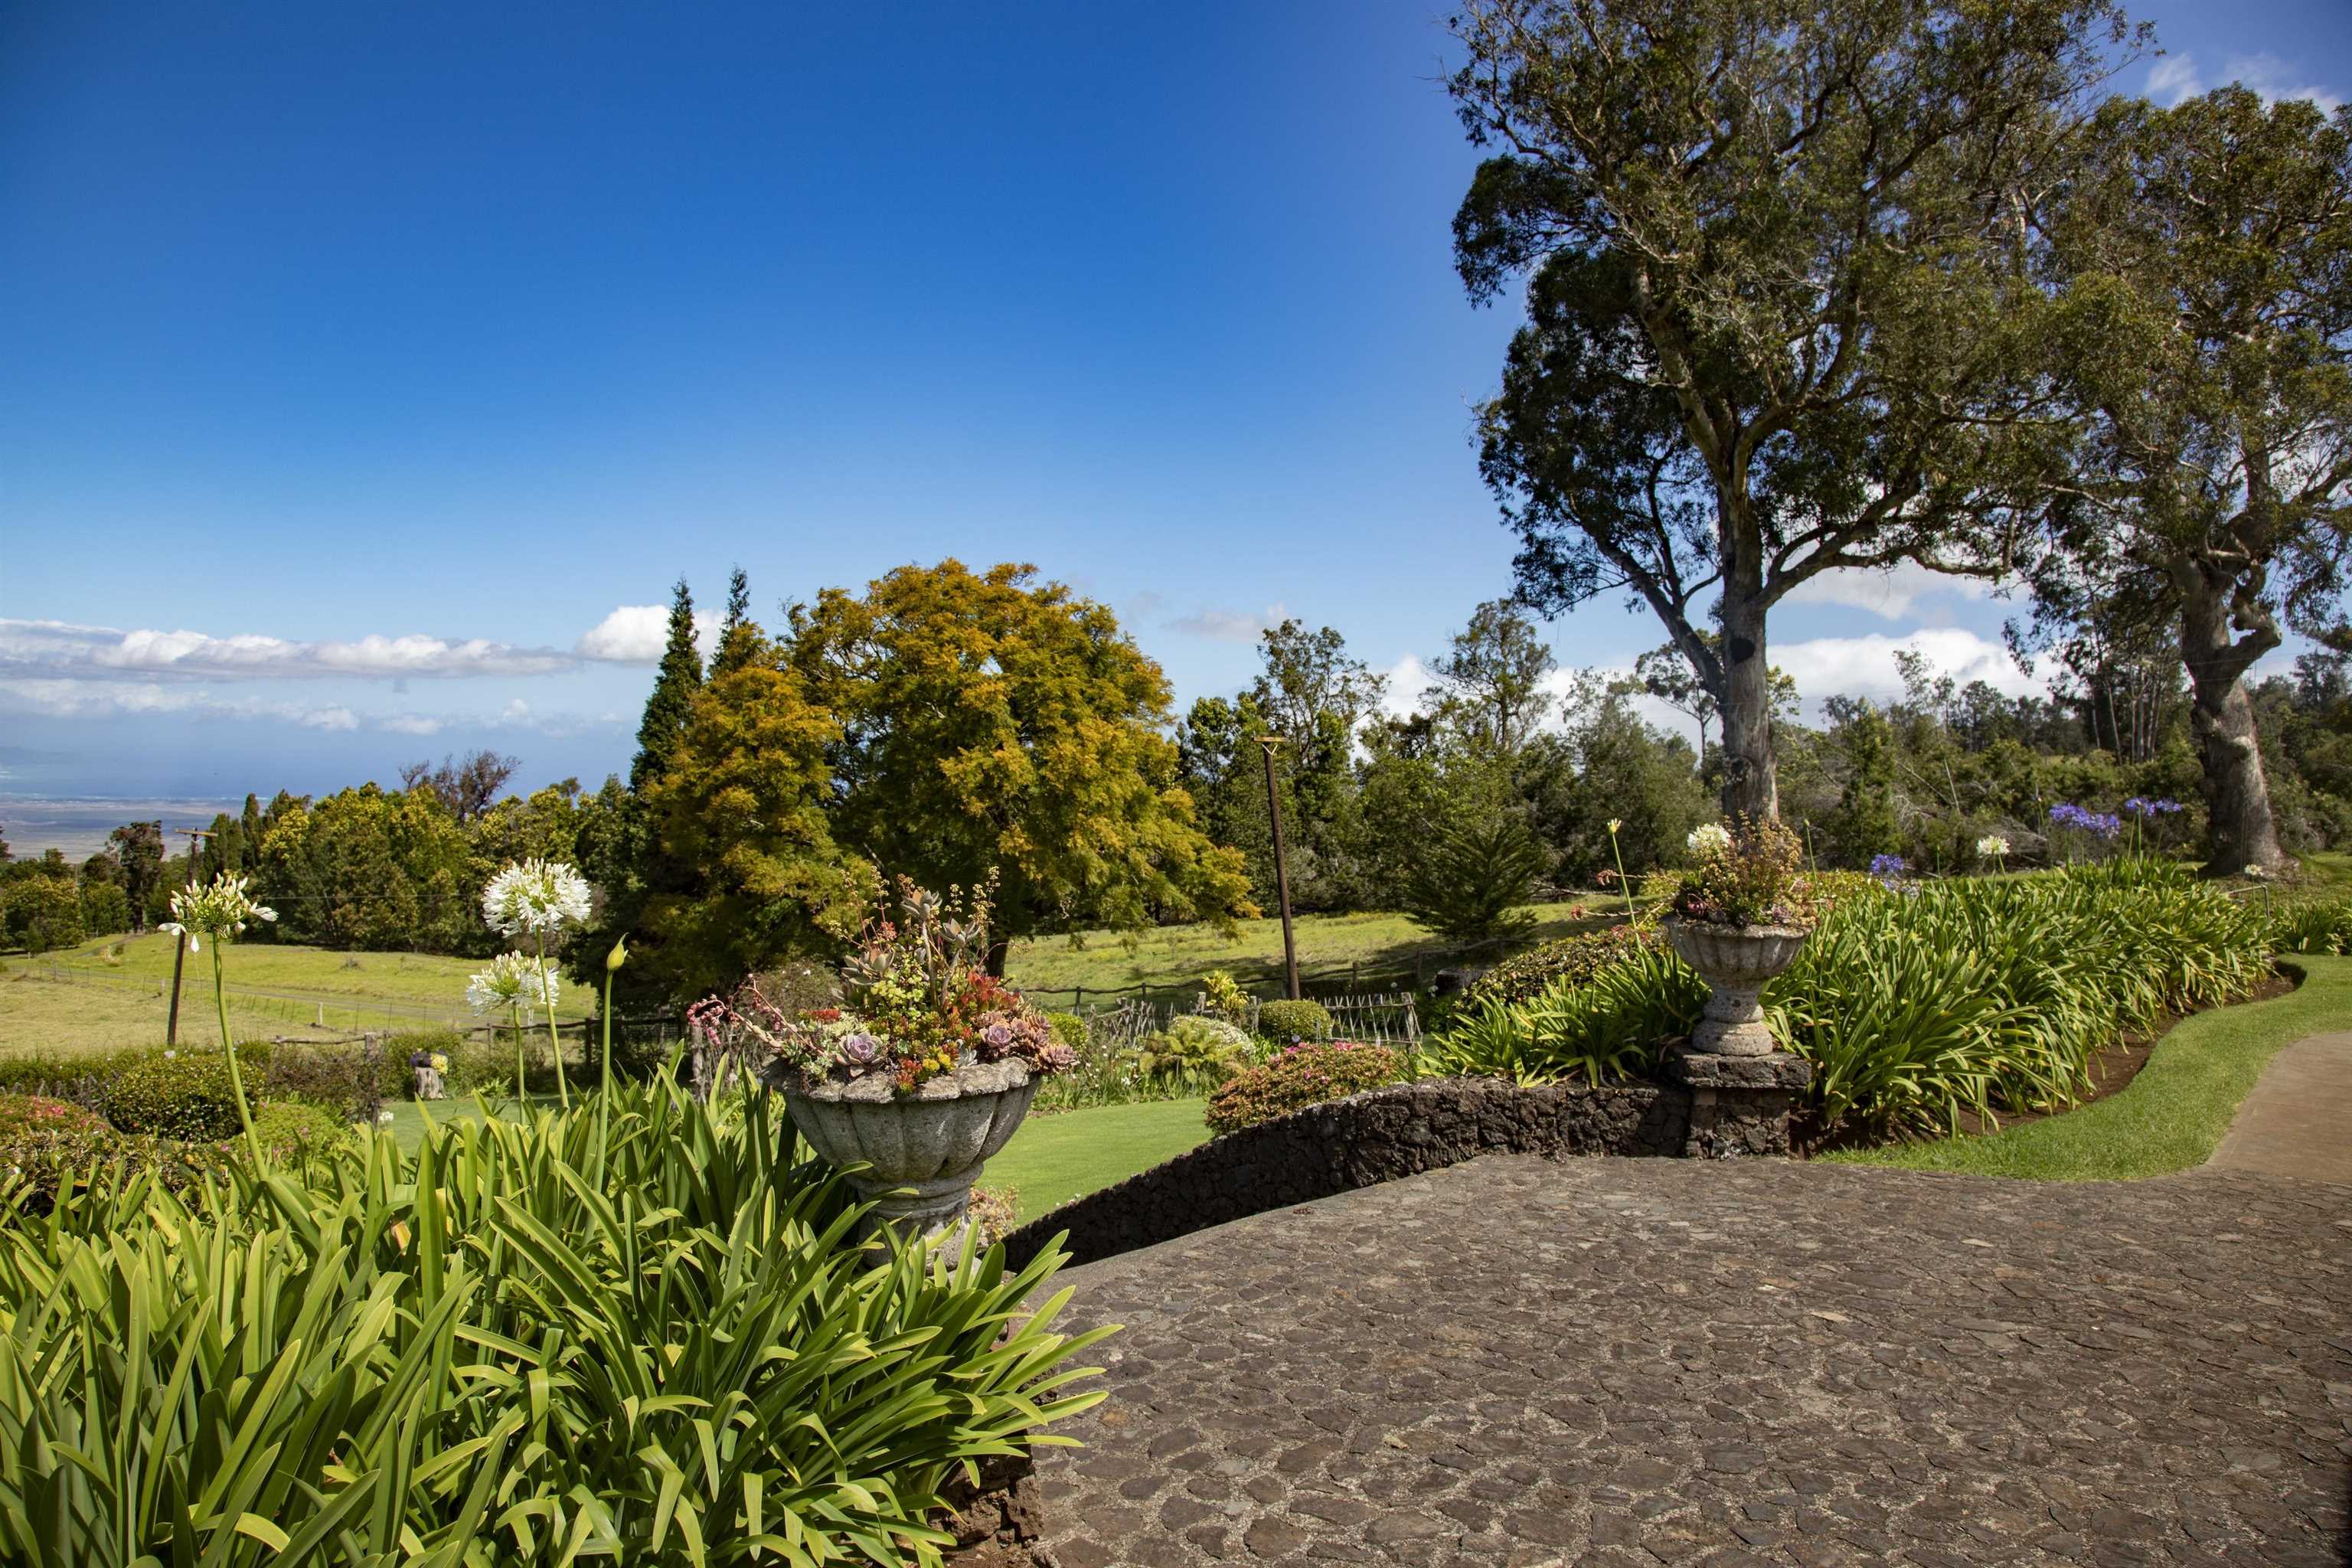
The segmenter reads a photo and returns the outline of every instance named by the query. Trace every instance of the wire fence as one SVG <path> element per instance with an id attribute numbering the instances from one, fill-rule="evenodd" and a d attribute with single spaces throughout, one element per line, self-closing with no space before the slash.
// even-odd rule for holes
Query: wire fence
<path id="1" fill-rule="evenodd" d="M 1421 1039 L 1417 1004 L 1412 993 L 1397 992 L 1316 997 L 1332 1017 L 1332 1037 L 1361 1043 L 1392 1045 L 1410 1048 Z M 1086 1019 L 1090 1044 L 1113 1050 L 1131 1049 L 1185 1015 L 1213 1015 L 1204 993 L 1196 992 L 1186 1001 L 1155 1002 L 1136 997 L 1080 1016 Z M 1244 1016 L 1233 1020 L 1254 1033 L 1258 1029 L 1260 1010 L 1266 999 L 1253 998 Z"/>

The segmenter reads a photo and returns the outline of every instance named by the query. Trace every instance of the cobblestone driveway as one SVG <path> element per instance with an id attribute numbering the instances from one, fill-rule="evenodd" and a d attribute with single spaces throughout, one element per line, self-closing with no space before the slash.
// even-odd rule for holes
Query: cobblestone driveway
<path id="1" fill-rule="evenodd" d="M 1069 1429 L 1090 1447 L 1041 1458 L 1053 1546 L 1066 1568 L 1214 1562 L 1435 1564 L 2087 1562 L 2343 1563 L 2352 1470 L 2352 1188 L 2209 1172 L 2131 1184 L 2037 1184 L 1796 1163 L 1493 1158 L 1250 1220 L 1075 1271 L 1076 1320 L 1129 1325 L 1106 1347 L 1111 1398 Z"/>

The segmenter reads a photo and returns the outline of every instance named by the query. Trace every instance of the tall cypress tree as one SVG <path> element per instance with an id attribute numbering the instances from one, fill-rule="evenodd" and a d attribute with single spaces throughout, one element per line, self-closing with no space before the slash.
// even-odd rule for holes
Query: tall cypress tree
<path id="1" fill-rule="evenodd" d="M 744 569 L 738 565 L 731 570 L 724 617 L 709 664 L 709 675 L 714 679 L 745 663 L 754 644 L 740 635 L 751 625 L 748 579 Z"/>
<path id="2" fill-rule="evenodd" d="M 667 773 L 706 677 L 696 640 L 694 603 L 684 577 L 675 584 L 665 650 L 643 712 L 626 792 L 614 808 L 608 795 L 599 798 L 617 818 L 583 836 L 579 849 L 584 869 L 603 894 L 596 925 L 572 946 L 570 963 L 574 979 L 593 989 L 604 982 L 604 960 L 616 938 L 628 935 L 634 947 L 643 944 L 642 916 L 650 895 L 677 889 L 688 873 L 665 857 L 645 803 L 647 791 Z M 646 965 L 633 963 L 615 978 L 615 1012 L 635 1015 L 659 1004 L 661 997 L 645 982 Z"/>
<path id="3" fill-rule="evenodd" d="M 693 699 L 703 679 L 702 665 L 696 645 L 693 602 L 688 583 L 682 576 L 675 584 L 665 649 L 655 684 L 645 707 L 638 734 L 638 748 L 630 773 L 631 795 L 639 795 L 665 770 L 686 723 Z"/>

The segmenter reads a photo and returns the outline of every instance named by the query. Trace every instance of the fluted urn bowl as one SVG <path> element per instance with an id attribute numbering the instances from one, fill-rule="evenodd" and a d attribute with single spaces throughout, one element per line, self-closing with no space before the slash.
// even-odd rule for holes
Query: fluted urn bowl
<path id="1" fill-rule="evenodd" d="M 867 1166 L 846 1176 L 857 1195 L 875 1204 L 873 1219 L 908 1234 L 935 1235 L 957 1225 L 968 1210 L 971 1188 L 1020 1124 L 1036 1093 L 1037 1079 L 1023 1060 L 969 1064 L 925 1081 L 903 1095 L 887 1070 L 847 1081 L 803 1082 L 797 1070 L 771 1062 L 765 1081 L 781 1091 L 794 1125 L 824 1159 L 837 1166 Z"/>
<path id="2" fill-rule="evenodd" d="M 1736 1057 L 1769 1057 L 1778 1048 L 1759 1004 L 1762 988 L 1791 965 L 1811 931 L 1806 928 L 1780 925 L 1728 926 L 1669 916 L 1662 925 L 1675 952 L 1711 986 L 1704 1016 L 1695 1028 L 1690 1047 L 1693 1052 Z"/>

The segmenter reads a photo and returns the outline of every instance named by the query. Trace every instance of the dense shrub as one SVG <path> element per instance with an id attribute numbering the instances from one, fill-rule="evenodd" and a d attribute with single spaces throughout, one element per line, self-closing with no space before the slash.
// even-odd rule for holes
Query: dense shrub
<path id="1" fill-rule="evenodd" d="M 0 1561 L 58 1563 L 202 1561 L 235 1568 L 280 1562 L 512 1563 L 749 1560 L 756 1538 L 776 1562 L 908 1563 L 946 1540 L 930 1522 L 964 1461 L 1013 1451 L 1101 1395 L 1058 1396 L 1093 1336 L 1066 1341 L 1026 1307 L 1061 1261 L 1053 1248 L 1016 1274 L 995 1250 L 930 1268 L 918 1253 L 850 1246 L 855 1210 L 843 1185 L 769 1123 L 763 1100 L 720 1116 L 655 1085 L 623 1089 L 607 1106 L 518 1122 L 448 1121 L 413 1156 L 377 1138 L 266 1189 L 244 1170 L 176 1197 L 151 1174 L 116 1174 L 0 1233 Z"/>
<path id="2" fill-rule="evenodd" d="M 0 1093 L 28 1093 L 66 1100 L 95 1109 L 101 1100 L 105 1085 L 120 1072 L 152 1054 L 144 1048 L 108 1052 L 70 1052 L 34 1051 L 0 1058 Z"/>
<path id="3" fill-rule="evenodd" d="M 1814 1062 L 1813 1104 L 1823 1127 L 1894 1137 L 1953 1130 L 1965 1111 L 1985 1116 L 2071 1104 L 2088 1086 L 2091 1057 L 2170 1013 L 2243 996 L 2267 975 L 2272 931 L 2262 917 L 2176 864 L 2133 858 L 2031 876 L 1938 880 L 1899 892 L 1843 890 L 1791 968 L 1764 992 L 1767 1016 L 1781 1043 Z M 1578 984 L 1565 980 L 1529 1002 L 1485 1005 L 1429 1043 L 1420 1069 L 1501 1075 L 1529 1082 L 1646 1070 L 1664 1040 L 1686 1032 L 1705 997 L 1704 985 L 1670 954 L 1645 949 Z"/>
<path id="4" fill-rule="evenodd" d="M 2352 897 L 2339 894 L 2329 898 L 2304 898 L 2277 901 L 2261 914 L 2268 940 L 2274 952 L 2342 956 L 2352 952 Z"/>
<path id="5" fill-rule="evenodd" d="M 1168 1027 L 1147 1037 L 1134 1053 L 1137 1076 L 1155 1087 L 1187 1096 L 1205 1093 L 1230 1080 L 1249 1061 L 1252 1043 L 1247 1032 L 1223 1020 L 1202 1016 L 1181 1016 L 1172 1019 Z"/>
<path id="6" fill-rule="evenodd" d="M 372 1113 L 381 1102 L 409 1099 L 413 1086 L 406 1058 L 418 1036 L 395 1036 L 378 1043 L 373 1062 L 360 1043 L 279 1043 L 266 1047 L 239 1047 L 240 1068 L 260 1099 L 270 1102 L 293 1097 L 331 1110 L 348 1119 Z M 455 1034 L 443 1030 L 434 1037 L 455 1042 Z"/>
<path id="7" fill-rule="evenodd" d="M 121 1067 L 105 1085 L 97 1109 L 116 1130 L 128 1134 L 142 1134 L 186 1142 L 209 1142 L 237 1135 L 243 1131 L 225 1052 L 182 1048 L 147 1053 Z M 257 1110 L 262 1100 L 254 1078 L 245 1079 L 247 1110 Z"/>
<path id="8" fill-rule="evenodd" d="M 1572 1079 L 1598 1085 L 1654 1068 L 1663 1039 L 1689 1033 L 1705 1005 L 1708 987 L 1655 941 L 1634 940 L 1616 944 L 1616 962 L 1599 964 L 1582 980 L 1563 973 L 1531 1000 L 1514 1004 L 1492 999 L 1457 1012 L 1450 1028 L 1429 1043 L 1414 1065 L 1423 1074 L 1510 1078 L 1525 1083 Z"/>
<path id="9" fill-rule="evenodd" d="M 1943 879 L 1904 895 L 1848 900 L 1763 996 L 1777 1035 L 1815 1064 L 1813 1097 L 1823 1124 L 1887 1136 L 1955 1130 L 1960 1114 L 2055 1109 L 2074 1102 L 2089 1085 L 2090 1058 L 2165 1016 L 2246 995 L 2270 974 L 2269 944 L 2260 918 L 2177 863 L 2132 858 L 2027 877 Z"/>
<path id="10" fill-rule="evenodd" d="M 307 1156 L 324 1155 L 353 1140 L 352 1123 L 325 1108 L 296 1100 L 273 1101 L 255 1116 L 255 1130 L 266 1154 L 276 1164 L 298 1163 Z M 224 1152 L 241 1155 L 244 1146 L 241 1138 L 223 1141 Z"/>
<path id="11" fill-rule="evenodd" d="M 1515 1004 L 1531 1001 L 1557 984 L 1580 984 L 1641 949 L 1658 949 L 1663 940 L 1655 925 L 1620 924 L 1542 943 L 1485 972 L 1462 994 L 1456 1016 L 1468 1016 L 1487 1003 Z"/>
<path id="12" fill-rule="evenodd" d="M 1246 1069 L 1211 1096 L 1204 1120 L 1215 1133 L 1232 1132 L 1307 1106 L 1399 1080 L 1406 1070 L 1401 1058 L 1387 1047 L 1340 1041 L 1297 1045 L 1281 1049 L 1263 1064 Z"/>
<path id="13" fill-rule="evenodd" d="M 1202 994 L 1209 1012 L 1231 1023 L 1246 1026 L 1254 1007 L 1253 999 L 1231 972 L 1220 969 L 1208 972 L 1202 978 Z"/>
<path id="14" fill-rule="evenodd" d="M 15 1193 L 15 1203 L 45 1209 L 52 1202 L 61 1182 L 114 1153 L 120 1139 L 93 1111 L 68 1102 L 37 1096 L 0 1093 L 0 1181 L 19 1178 L 25 1185 Z"/>
<path id="15" fill-rule="evenodd" d="M 1262 1037 L 1277 1044 L 1286 1044 L 1294 1040 L 1317 1041 L 1328 1039 L 1334 1027 L 1331 1015 L 1322 1005 L 1309 999 L 1269 1001 L 1261 1005 L 1258 1014 L 1257 1032 Z"/>
<path id="16" fill-rule="evenodd" d="M 1089 1040 L 1087 1021 L 1076 1014 L 1064 1013 L 1048 1013 L 1047 1020 L 1056 1042 L 1082 1055 Z"/>

